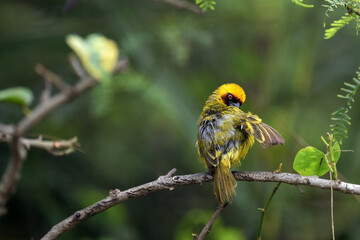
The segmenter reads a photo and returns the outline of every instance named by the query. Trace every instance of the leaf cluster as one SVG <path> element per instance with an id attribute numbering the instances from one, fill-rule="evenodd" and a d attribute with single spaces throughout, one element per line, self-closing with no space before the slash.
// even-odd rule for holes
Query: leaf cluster
<path id="1" fill-rule="evenodd" d="M 215 9 L 216 2 L 212 0 L 196 0 L 195 2 L 203 11 L 207 11 L 208 9 L 212 10 L 216 10 Z"/>
<path id="2" fill-rule="evenodd" d="M 341 90 L 346 94 L 344 95 L 338 94 L 337 96 L 342 99 L 344 99 L 347 101 L 345 106 L 335 111 L 331 114 L 331 119 L 334 123 L 330 125 L 331 131 L 334 136 L 335 141 L 337 141 L 341 144 L 343 138 L 347 138 L 347 126 L 351 124 L 350 119 L 351 121 L 351 117 L 347 114 L 352 107 L 352 103 L 354 103 L 354 96 L 360 87 L 360 70 L 355 73 L 357 74 L 357 78 L 353 78 L 353 83 L 350 83 L 344 82 L 345 87 L 341 88 Z"/>
<path id="3" fill-rule="evenodd" d="M 326 0 L 327 4 L 323 5 L 323 7 L 327 8 L 325 15 L 328 16 L 330 12 L 332 12 L 339 7 L 345 8 L 347 12 L 338 20 L 336 20 L 330 24 L 330 28 L 326 29 L 325 32 L 324 37 L 325 39 L 329 39 L 333 37 L 338 31 L 347 25 L 353 20 L 357 21 L 356 22 L 356 28 L 358 32 L 358 30 L 360 26 L 360 4 L 359 0 Z"/>

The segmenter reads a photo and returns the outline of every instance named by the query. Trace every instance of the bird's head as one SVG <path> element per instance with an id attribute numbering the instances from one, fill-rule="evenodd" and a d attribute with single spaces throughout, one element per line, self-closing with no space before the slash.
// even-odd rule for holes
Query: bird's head
<path id="1" fill-rule="evenodd" d="M 240 108 L 241 105 L 245 102 L 246 96 L 244 90 L 239 85 L 232 83 L 228 83 L 230 84 L 224 84 L 219 87 L 217 92 L 222 102 L 228 106 L 234 106 Z"/>

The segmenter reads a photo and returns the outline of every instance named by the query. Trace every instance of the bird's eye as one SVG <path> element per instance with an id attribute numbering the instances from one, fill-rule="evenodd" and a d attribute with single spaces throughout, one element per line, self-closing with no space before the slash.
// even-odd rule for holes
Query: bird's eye
<path id="1" fill-rule="evenodd" d="M 230 101 L 231 100 L 233 99 L 233 95 L 229 93 L 227 97 Z"/>

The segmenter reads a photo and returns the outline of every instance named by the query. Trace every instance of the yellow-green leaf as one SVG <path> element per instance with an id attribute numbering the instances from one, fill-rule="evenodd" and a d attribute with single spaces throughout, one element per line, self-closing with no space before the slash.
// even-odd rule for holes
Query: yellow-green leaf
<path id="1" fill-rule="evenodd" d="M 31 91 L 27 88 L 21 87 L 15 87 L 6 89 L 0 91 L 0 102 L 6 102 L 20 105 L 24 106 L 26 105 L 30 105 L 33 99 L 33 95 Z"/>
<path id="2" fill-rule="evenodd" d="M 116 42 L 103 36 L 99 34 L 92 34 L 86 37 L 85 39 L 75 34 L 71 34 L 66 37 L 66 42 L 79 58 L 84 67 L 89 74 L 93 77 L 98 80 L 104 80 L 109 78 L 115 67 L 118 59 L 119 54 L 119 50 L 117 46 Z"/>
<path id="3" fill-rule="evenodd" d="M 314 175 L 318 175 L 320 165 L 325 161 L 324 157 L 325 157 L 324 153 L 314 147 L 309 146 L 300 150 L 297 154 L 294 161 L 293 166 L 294 170 L 298 172 L 300 174 L 306 176 Z"/>

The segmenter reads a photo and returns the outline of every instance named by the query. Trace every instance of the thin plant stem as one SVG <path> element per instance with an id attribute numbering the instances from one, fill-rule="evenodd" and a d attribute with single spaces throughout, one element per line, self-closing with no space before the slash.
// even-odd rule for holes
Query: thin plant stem
<path id="1" fill-rule="evenodd" d="M 330 181 L 331 186 L 330 190 L 331 196 L 331 219 L 332 235 L 332 239 L 335 240 L 335 236 L 334 219 L 334 208 L 333 191 L 333 184 L 332 173 L 330 170 L 329 174 L 330 172 L 330 179 L 331 183 Z"/>
<path id="2" fill-rule="evenodd" d="M 332 166 L 333 172 L 333 179 L 337 180 L 335 179 L 339 178 L 337 176 L 337 172 L 336 163 L 334 159 L 333 142 L 334 142 L 333 139 L 333 135 L 329 134 L 328 133 L 329 142 L 328 149 L 329 147 L 330 158 L 330 162 Z"/>
<path id="3" fill-rule="evenodd" d="M 259 227 L 258 236 L 258 240 L 261 240 L 261 236 L 263 224 L 265 215 L 270 204 L 270 203 L 278 189 L 281 184 L 281 182 L 277 183 L 277 184 L 273 190 L 273 191 L 264 208 L 262 209 L 260 209 L 262 213 L 262 214 Z"/>

